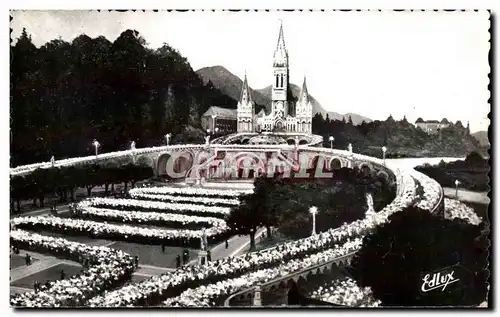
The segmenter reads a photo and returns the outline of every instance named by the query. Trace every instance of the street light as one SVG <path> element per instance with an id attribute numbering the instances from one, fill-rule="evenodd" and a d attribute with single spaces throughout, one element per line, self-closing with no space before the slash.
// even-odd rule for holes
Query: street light
<path id="1" fill-rule="evenodd" d="M 93 141 L 93 145 L 95 148 L 95 154 L 97 160 L 98 154 L 98 148 L 100 145 L 98 141 L 96 140 Z"/>
<path id="2" fill-rule="evenodd" d="M 130 148 L 132 155 L 134 165 L 136 162 L 135 149 L 136 151 L 136 145 L 135 141 L 132 141 L 130 145 Z"/>
<path id="3" fill-rule="evenodd" d="M 316 217 L 315 217 L 318 212 L 318 211 L 317 207 L 313 206 L 309 208 L 310 215 L 311 213 L 313 217 L 313 221 L 312 234 L 313 236 L 316 235 Z"/>
<path id="4" fill-rule="evenodd" d="M 219 130 L 219 129 L 217 126 L 215 129 L 215 134 L 217 134 Z"/>
<path id="5" fill-rule="evenodd" d="M 331 147 L 332 150 L 333 148 L 333 143 L 335 139 L 333 136 L 330 136 L 329 139 Z"/>
<path id="6" fill-rule="evenodd" d="M 211 130 L 209 129 L 207 129 L 207 136 L 205 136 L 205 144 L 208 146 L 210 143 L 210 134 Z"/>
<path id="7" fill-rule="evenodd" d="M 167 146 L 169 146 L 169 141 L 171 137 L 171 134 L 169 133 L 165 135 L 166 143 L 167 141 Z"/>
<path id="8" fill-rule="evenodd" d="M 461 183 L 457 180 L 455 180 L 456 192 L 456 197 L 458 200 L 458 185 Z"/>
<path id="9" fill-rule="evenodd" d="M 383 157 L 383 163 L 385 166 L 385 161 L 386 153 L 387 149 L 386 146 L 384 146 L 382 147 Z"/>

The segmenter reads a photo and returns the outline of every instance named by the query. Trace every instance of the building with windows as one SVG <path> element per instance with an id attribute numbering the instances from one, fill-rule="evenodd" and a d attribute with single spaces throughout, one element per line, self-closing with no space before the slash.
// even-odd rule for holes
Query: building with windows
<path id="1" fill-rule="evenodd" d="M 305 76 L 298 100 L 294 100 L 289 83 L 289 59 L 288 52 L 285 45 L 283 30 L 283 26 L 281 23 L 280 27 L 277 46 L 274 53 L 273 62 L 273 78 L 271 111 L 268 115 L 263 111 L 256 115 L 255 112 L 255 105 L 252 100 L 246 74 L 244 79 L 239 102 L 237 108 L 237 132 L 257 132 L 262 131 L 312 133 L 312 122 L 313 112 L 307 89 Z"/>
<path id="2" fill-rule="evenodd" d="M 202 115 L 201 120 L 201 125 L 204 130 L 209 130 L 213 132 L 216 128 L 219 133 L 227 134 L 236 132 L 237 122 L 237 109 L 230 109 L 212 106 Z"/>
<path id="3" fill-rule="evenodd" d="M 418 118 L 415 123 L 415 126 L 419 128 L 428 133 L 436 133 L 440 130 L 449 126 L 450 125 L 449 121 L 445 118 L 444 117 L 441 121 L 435 120 L 428 120 L 424 121 L 422 118 Z"/>

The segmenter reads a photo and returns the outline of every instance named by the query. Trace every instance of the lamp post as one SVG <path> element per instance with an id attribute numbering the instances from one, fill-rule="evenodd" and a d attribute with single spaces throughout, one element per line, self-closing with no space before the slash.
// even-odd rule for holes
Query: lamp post
<path id="1" fill-rule="evenodd" d="M 313 206 L 309 208 L 309 211 L 313 218 L 313 222 L 312 233 L 313 236 L 316 235 L 316 217 L 315 217 L 318 212 L 318 211 L 317 207 Z"/>
<path id="2" fill-rule="evenodd" d="M 384 166 L 386 164 L 385 160 L 386 154 L 387 149 L 386 146 L 384 146 L 382 147 L 383 157 L 383 162 Z"/>
<path id="3" fill-rule="evenodd" d="M 95 148 L 95 154 L 97 160 L 98 154 L 98 148 L 100 145 L 98 141 L 96 140 L 93 141 L 93 145 Z"/>
<path id="4" fill-rule="evenodd" d="M 134 165 L 136 161 L 135 152 L 136 148 L 136 144 L 135 141 L 132 141 L 130 145 L 130 148 L 132 155 Z"/>
<path id="5" fill-rule="evenodd" d="M 329 139 L 331 147 L 332 150 L 333 148 L 333 143 L 335 139 L 333 136 L 330 136 Z"/>
<path id="6" fill-rule="evenodd" d="M 209 146 L 208 145 L 210 144 L 210 136 L 211 130 L 209 129 L 207 129 L 207 136 L 205 136 L 205 145 Z"/>
<path id="7" fill-rule="evenodd" d="M 169 141 L 171 137 L 171 134 L 169 133 L 165 135 L 165 139 L 166 139 L 167 146 L 169 146 Z"/>
<path id="8" fill-rule="evenodd" d="M 458 200 L 458 185 L 461 183 L 457 180 L 455 180 L 456 192 L 456 197 Z"/>
<path id="9" fill-rule="evenodd" d="M 212 121 L 213 125 L 212 124 L 212 128 L 215 132 L 216 127 L 215 126 L 215 120 L 217 116 L 215 115 L 210 116 L 212 117 Z"/>

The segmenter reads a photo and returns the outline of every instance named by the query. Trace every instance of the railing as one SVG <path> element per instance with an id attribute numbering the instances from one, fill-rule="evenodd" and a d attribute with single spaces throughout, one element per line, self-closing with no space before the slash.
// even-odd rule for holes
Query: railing
<path id="1" fill-rule="evenodd" d="M 303 276 L 304 274 L 308 273 L 317 269 L 323 268 L 323 267 L 332 265 L 335 263 L 341 262 L 345 259 L 349 259 L 356 254 L 357 250 L 348 254 L 336 258 L 301 270 L 290 274 L 285 276 L 280 277 L 267 282 L 260 285 L 260 288 L 263 290 L 276 284 L 293 279 L 297 277 Z M 235 298 L 244 294 L 255 291 L 255 286 L 248 288 L 235 293 L 228 297 L 224 302 L 224 307 L 230 307 L 230 301 Z"/>

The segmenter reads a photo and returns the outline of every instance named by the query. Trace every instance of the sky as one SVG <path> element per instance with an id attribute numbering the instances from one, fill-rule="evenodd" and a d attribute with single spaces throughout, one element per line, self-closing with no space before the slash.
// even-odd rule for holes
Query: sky
<path id="1" fill-rule="evenodd" d="M 17 39 L 25 26 L 35 45 L 40 46 L 53 39 L 59 38 L 70 41 L 82 33 L 92 37 L 103 35 L 113 42 L 126 29 L 136 29 L 152 49 L 167 43 L 185 56 L 195 70 L 203 67 L 221 65 L 242 79 L 246 71 L 250 87 L 257 89 L 270 85 L 273 79 L 272 58 L 277 42 L 280 20 L 283 24 L 285 41 L 289 56 L 291 82 L 300 86 L 306 75 L 309 93 L 315 97 L 326 110 L 341 113 L 356 113 L 372 119 L 384 120 L 391 114 L 396 120 L 405 117 L 413 122 L 419 117 L 428 120 L 440 120 L 445 117 L 452 121 L 470 122 L 471 131 L 487 130 L 489 124 L 488 83 L 490 38 L 488 12 L 368 12 L 341 12 L 337 11 L 313 12 L 283 12 L 279 11 L 239 12 L 206 11 L 186 12 L 145 12 L 47 11 L 12 11 L 12 37 Z"/>

